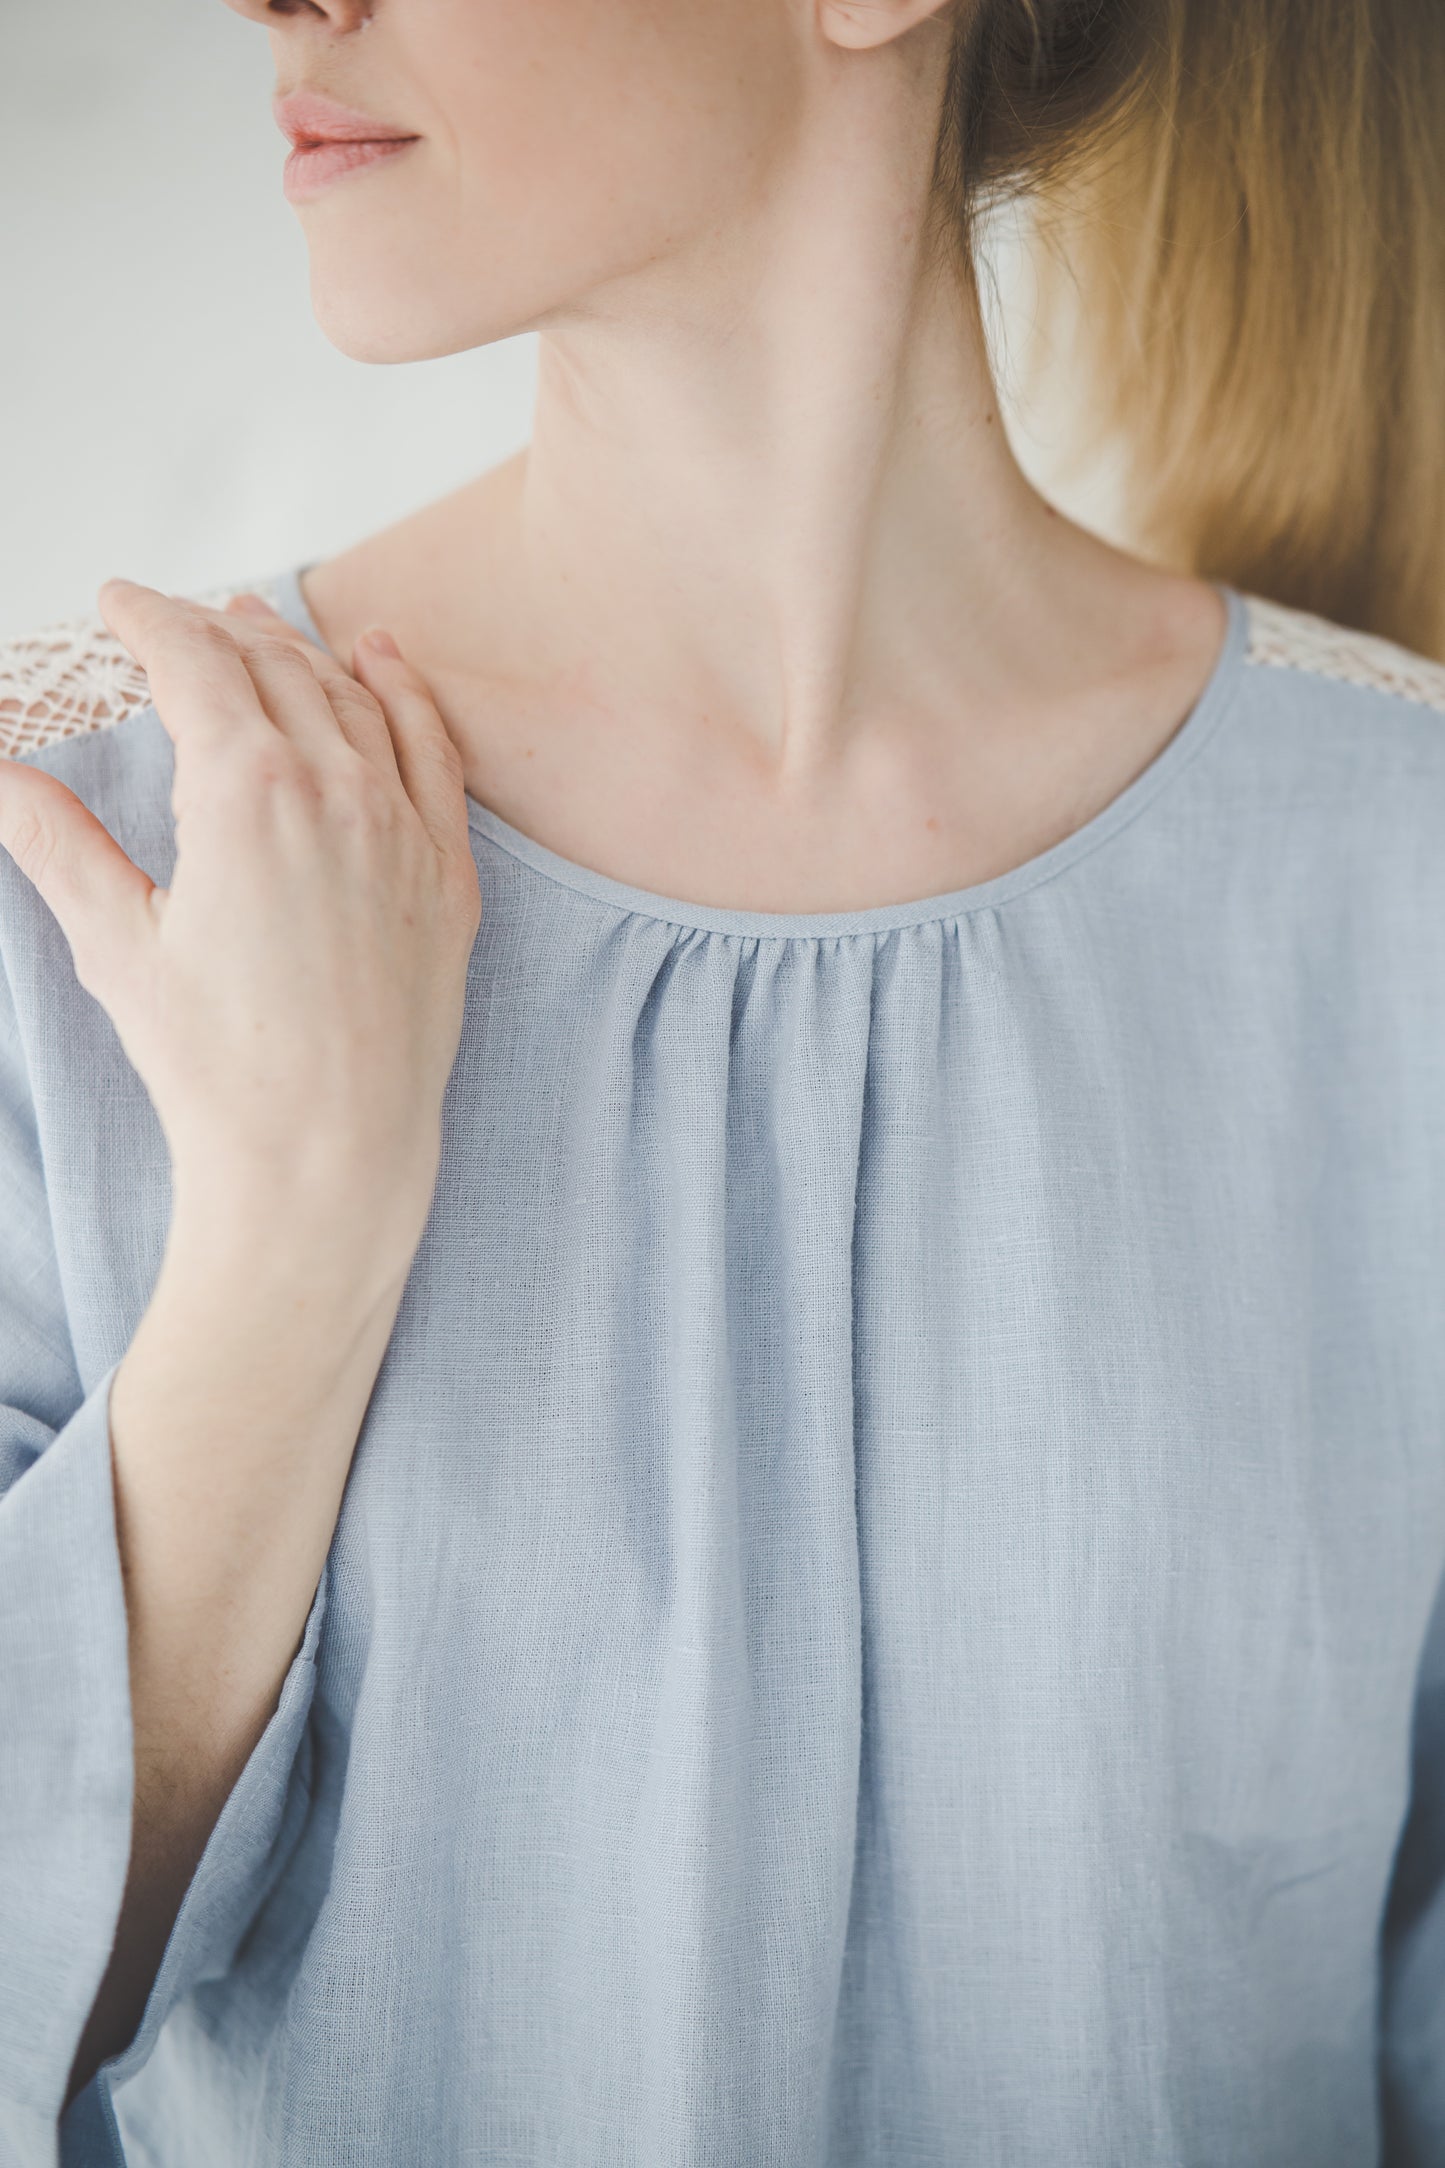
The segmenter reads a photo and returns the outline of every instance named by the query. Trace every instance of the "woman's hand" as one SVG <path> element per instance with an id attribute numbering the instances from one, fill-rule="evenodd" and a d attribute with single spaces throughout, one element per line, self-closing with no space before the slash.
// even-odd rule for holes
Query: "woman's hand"
<path id="1" fill-rule="evenodd" d="M 423 681 L 388 642 L 357 641 L 353 675 L 254 598 L 219 612 L 124 579 L 99 589 L 101 615 L 147 673 L 156 710 L 174 745 L 175 870 L 168 890 L 150 881 L 70 789 L 42 771 L 0 761 L 0 839 L 61 923 L 80 984 L 102 1004 L 152 1100 L 170 1149 L 175 1195 L 227 1206 L 257 1192 L 302 1211 L 360 1187 L 374 1203 L 370 1223 L 419 1237 L 436 1179 L 442 1097 L 459 1045 L 467 966 L 482 908 L 469 838 L 461 758 Z"/>

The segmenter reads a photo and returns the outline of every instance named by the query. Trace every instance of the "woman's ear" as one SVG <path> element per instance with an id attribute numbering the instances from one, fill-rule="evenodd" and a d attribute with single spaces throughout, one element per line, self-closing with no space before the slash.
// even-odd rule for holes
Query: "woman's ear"
<path id="1" fill-rule="evenodd" d="M 827 40 L 843 48 L 862 50 L 882 46 L 934 16 L 951 25 L 960 0 L 818 0 L 818 21 Z"/>

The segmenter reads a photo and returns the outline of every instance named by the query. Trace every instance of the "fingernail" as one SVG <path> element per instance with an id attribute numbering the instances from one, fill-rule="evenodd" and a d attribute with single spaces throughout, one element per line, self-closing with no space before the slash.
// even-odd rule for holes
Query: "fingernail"
<path id="1" fill-rule="evenodd" d="M 230 598 L 226 607 L 243 611 L 248 614 L 274 616 L 276 612 L 260 597 L 252 593 L 245 593 Z"/>
<path id="2" fill-rule="evenodd" d="M 400 649 L 391 634 L 383 628 L 371 628 L 362 634 L 359 644 L 381 655 L 396 658 L 400 657 Z"/>

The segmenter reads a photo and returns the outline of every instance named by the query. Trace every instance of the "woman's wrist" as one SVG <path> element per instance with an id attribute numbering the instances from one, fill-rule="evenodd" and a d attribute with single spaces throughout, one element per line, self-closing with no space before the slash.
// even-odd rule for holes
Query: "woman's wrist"
<path id="1" fill-rule="evenodd" d="M 352 1313 L 399 1298 L 429 1212 L 436 1170 L 425 1185 L 419 1176 L 404 1187 L 383 1186 L 359 1169 L 338 1169 L 328 1177 L 283 1182 L 270 1177 L 172 1178 L 172 1213 L 161 1274 L 170 1282 L 239 1292 L 246 1289 L 280 1304 L 333 1305 Z"/>

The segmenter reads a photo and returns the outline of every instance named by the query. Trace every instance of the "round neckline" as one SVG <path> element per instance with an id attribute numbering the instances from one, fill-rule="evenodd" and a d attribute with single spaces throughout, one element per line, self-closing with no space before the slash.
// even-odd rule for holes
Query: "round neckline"
<path id="1" fill-rule="evenodd" d="M 994 907 L 1055 877 L 1123 829 L 1200 751 L 1229 710 L 1249 645 L 1247 605 L 1241 592 L 1225 581 L 1212 581 L 1226 608 L 1226 632 L 1209 676 L 1188 715 L 1145 768 L 1096 815 L 1055 844 L 997 876 L 954 890 L 896 903 L 835 912 L 773 912 L 709 906 L 633 886 L 563 856 L 511 824 L 467 791 L 469 826 L 541 876 L 623 913 L 698 931 L 755 938 L 808 940 L 877 934 L 959 918 Z M 269 582 L 277 610 L 315 645 L 330 653 L 308 605 L 300 582 L 314 561 L 285 569 Z"/>

